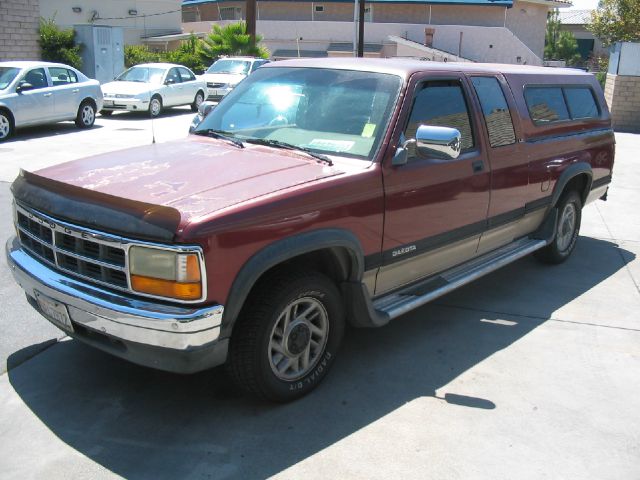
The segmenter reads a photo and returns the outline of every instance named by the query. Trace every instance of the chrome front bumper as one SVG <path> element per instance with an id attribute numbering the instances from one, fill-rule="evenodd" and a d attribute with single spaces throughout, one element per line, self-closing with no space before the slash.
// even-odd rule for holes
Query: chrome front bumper
<path id="1" fill-rule="evenodd" d="M 139 299 L 105 289 L 61 273 L 43 264 L 25 252 L 16 237 L 11 237 L 6 244 L 6 256 L 8 265 L 16 281 L 24 290 L 31 304 L 37 309 L 36 292 L 65 305 L 74 329 L 66 333 L 96 347 L 137 363 L 165 370 L 186 373 L 202 370 L 223 363 L 226 359 L 227 341 L 219 338 L 224 307 L 220 305 L 197 308 L 189 306 L 176 306 Z"/>
<path id="2" fill-rule="evenodd" d="M 136 98 L 114 98 L 111 97 L 104 99 L 102 110 L 123 111 L 125 110 L 130 111 L 145 111 L 149 109 L 149 100 L 143 100 Z"/>

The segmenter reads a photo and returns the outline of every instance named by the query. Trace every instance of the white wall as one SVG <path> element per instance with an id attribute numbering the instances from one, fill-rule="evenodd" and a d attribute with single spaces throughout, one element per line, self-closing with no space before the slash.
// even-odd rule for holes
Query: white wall
<path id="1" fill-rule="evenodd" d="M 91 19 L 96 11 L 98 18 L 92 22 L 96 25 L 123 26 L 125 44 L 141 44 L 140 38 L 144 36 L 181 32 L 181 0 L 40 0 L 40 15 L 45 18 L 50 18 L 54 16 L 57 24 L 63 27 L 69 27 L 74 25 L 91 23 Z M 128 12 L 133 9 L 137 10 L 137 16 L 131 16 Z M 72 11 L 72 7 L 79 7 L 83 10 L 78 13 Z M 144 15 L 160 14 L 164 14 L 144 17 Z"/>

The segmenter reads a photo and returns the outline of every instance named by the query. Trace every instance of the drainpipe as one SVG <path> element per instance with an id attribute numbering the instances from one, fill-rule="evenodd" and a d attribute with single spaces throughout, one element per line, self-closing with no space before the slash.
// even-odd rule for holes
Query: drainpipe
<path id="1" fill-rule="evenodd" d="M 354 57 L 357 56 L 357 47 L 358 29 L 358 25 L 357 21 L 358 17 L 358 0 L 354 0 L 354 14 L 353 21 L 354 25 L 353 40 L 353 51 Z"/>
<path id="2" fill-rule="evenodd" d="M 365 4 L 365 0 L 359 0 L 359 7 L 358 40 L 358 57 L 364 57 L 364 38 Z"/>

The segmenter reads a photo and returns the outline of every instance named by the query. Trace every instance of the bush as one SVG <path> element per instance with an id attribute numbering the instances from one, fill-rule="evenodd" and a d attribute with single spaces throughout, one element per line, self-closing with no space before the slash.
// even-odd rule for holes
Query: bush
<path id="1" fill-rule="evenodd" d="M 124 49 L 125 63 L 125 67 L 128 68 L 138 64 L 159 62 L 163 61 L 160 53 L 151 52 L 147 46 L 141 45 L 126 45 Z"/>
<path id="2" fill-rule="evenodd" d="M 38 43 L 41 49 L 41 56 L 44 61 L 54 62 L 67 64 L 79 69 L 82 67 L 82 60 L 80 56 L 81 46 L 76 44 L 75 39 L 75 33 L 73 28 L 67 29 L 60 29 L 56 24 L 54 18 L 47 19 L 41 18 L 40 21 Z"/>

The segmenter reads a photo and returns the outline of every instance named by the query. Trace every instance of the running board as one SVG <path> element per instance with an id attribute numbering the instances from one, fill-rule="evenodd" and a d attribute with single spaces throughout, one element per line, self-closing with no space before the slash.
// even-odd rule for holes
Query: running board
<path id="1" fill-rule="evenodd" d="M 466 263 L 443 272 L 435 277 L 431 277 L 421 282 L 394 293 L 375 299 L 373 305 L 378 314 L 389 319 L 393 319 L 427 303 L 527 255 L 543 247 L 548 243 L 544 240 L 534 240 L 525 238 L 483 255 Z"/>

